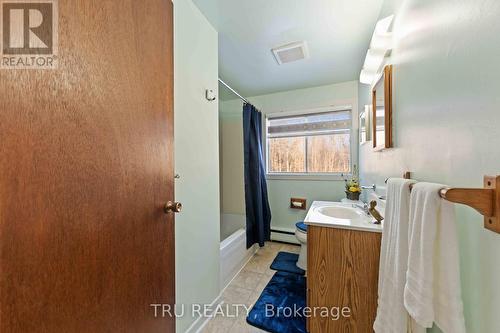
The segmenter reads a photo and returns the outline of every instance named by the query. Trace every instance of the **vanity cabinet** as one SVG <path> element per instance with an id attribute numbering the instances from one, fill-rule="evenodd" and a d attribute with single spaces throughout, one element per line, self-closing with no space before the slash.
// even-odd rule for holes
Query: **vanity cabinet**
<path id="1" fill-rule="evenodd" d="M 333 316 L 323 317 L 317 314 L 308 319 L 307 328 L 310 333 L 360 333 L 373 332 L 373 324 L 375 320 L 377 304 L 377 294 L 381 237 L 382 233 L 309 225 L 308 230 L 307 299 L 308 305 L 312 310 L 325 307 L 329 309 L 338 309 L 341 313 L 343 308 L 349 308 L 350 316 L 340 317 L 336 321 Z"/>

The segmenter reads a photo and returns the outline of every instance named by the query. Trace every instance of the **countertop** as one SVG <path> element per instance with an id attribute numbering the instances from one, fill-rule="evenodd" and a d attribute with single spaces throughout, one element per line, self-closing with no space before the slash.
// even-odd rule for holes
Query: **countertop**
<path id="1" fill-rule="evenodd" d="M 348 219 L 336 218 L 324 215 L 319 211 L 323 207 L 344 207 L 353 209 L 353 205 L 344 203 L 336 202 L 314 201 L 311 206 L 304 221 L 305 225 L 311 225 L 315 226 L 354 230 L 370 232 L 376 232 L 381 233 L 382 231 L 383 225 L 372 223 L 375 221 L 372 216 L 368 216 L 359 208 L 355 208 L 358 214 L 358 218 L 352 219 Z"/>

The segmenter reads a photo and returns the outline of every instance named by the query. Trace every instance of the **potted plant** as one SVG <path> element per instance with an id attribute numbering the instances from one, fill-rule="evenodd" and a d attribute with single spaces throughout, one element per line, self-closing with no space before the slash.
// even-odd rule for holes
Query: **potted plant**
<path id="1" fill-rule="evenodd" d="M 359 200 L 361 192 L 361 190 L 357 176 L 357 169 L 356 165 L 354 165 L 352 174 L 350 177 L 346 177 L 344 178 L 345 184 L 345 191 L 347 199 L 357 201 Z"/>

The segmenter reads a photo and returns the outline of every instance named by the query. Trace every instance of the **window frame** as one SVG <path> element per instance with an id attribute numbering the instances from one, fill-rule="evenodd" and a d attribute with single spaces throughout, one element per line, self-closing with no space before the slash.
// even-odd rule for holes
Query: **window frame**
<path id="1" fill-rule="evenodd" d="M 265 165 L 266 177 L 269 180 L 343 180 L 344 175 L 348 177 L 352 175 L 352 171 L 355 164 L 357 143 L 357 136 L 356 132 L 357 120 L 355 117 L 354 107 L 351 103 L 346 105 L 332 106 L 310 109 L 291 111 L 274 112 L 266 114 L 263 118 L 263 141 L 265 146 L 263 152 Z M 349 111 L 351 114 L 351 127 L 349 128 L 350 146 L 350 171 L 346 173 L 273 173 L 269 172 L 269 144 L 267 136 L 268 122 L 273 118 L 298 116 L 321 113 L 338 112 L 342 111 Z M 305 140 L 305 162 L 307 167 L 308 154 L 307 140 Z"/>

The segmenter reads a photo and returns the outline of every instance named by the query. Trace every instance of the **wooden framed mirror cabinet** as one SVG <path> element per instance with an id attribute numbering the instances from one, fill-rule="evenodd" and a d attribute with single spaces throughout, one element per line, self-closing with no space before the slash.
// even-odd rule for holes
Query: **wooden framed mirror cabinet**
<path id="1" fill-rule="evenodd" d="M 393 71 L 392 65 L 388 65 L 384 69 L 382 74 L 372 89 L 372 125 L 373 147 L 376 150 L 380 150 L 393 147 L 392 128 L 392 111 L 393 113 L 392 104 L 392 69 Z"/>

